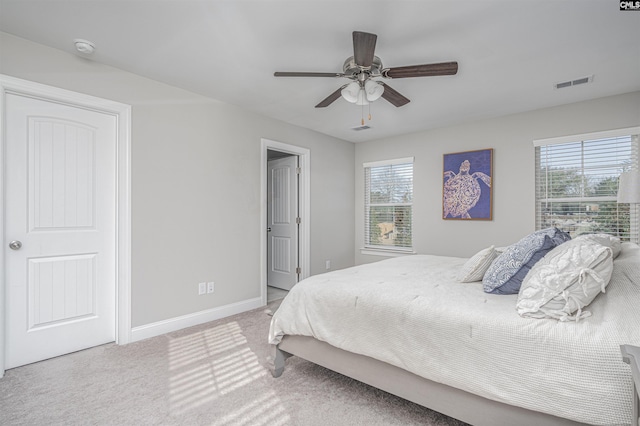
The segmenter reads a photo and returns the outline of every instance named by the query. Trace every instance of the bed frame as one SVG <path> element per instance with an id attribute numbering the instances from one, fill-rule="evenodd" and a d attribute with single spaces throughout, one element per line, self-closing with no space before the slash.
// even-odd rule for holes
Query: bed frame
<path id="1" fill-rule="evenodd" d="M 304 336 L 286 335 L 277 346 L 273 345 L 272 370 L 273 377 L 280 377 L 284 370 L 286 358 L 297 356 L 304 359 L 402 398 L 476 426 L 576 426 L 585 424 L 533 411 L 490 400 L 452 387 L 428 380 L 402 369 L 366 356 L 345 351 L 313 338 Z"/>
<path id="2" fill-rule="evenodd" d="M 621 345 L 621 352 L 623 357 L 623 361 L 629 364 L 631 368 L 632 376 L 634 381 L 633 392 L 633 410 L 632 419 L 640 426 L 640 347 L 628 345 Z"/>

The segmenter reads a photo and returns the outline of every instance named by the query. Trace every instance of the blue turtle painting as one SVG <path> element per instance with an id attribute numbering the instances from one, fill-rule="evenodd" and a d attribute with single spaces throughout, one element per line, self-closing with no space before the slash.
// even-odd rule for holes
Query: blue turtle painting
<path id="1" fill-rule="evenodd" d="M 458 175 L 451 171 L 444 171 L 443 212 L 443 217 L 447 217 L 467 219 L 471 219 L 469 212 L 477 203 L 481 195 L 481 187 L 477 180 L 480 180 L 489 187 L 491 187 L 491 177 L 484 173 L 480 172 L 469 174 L 471 168 L 471 164 L 469 160 L 464 160 L 460 166 Z"/>

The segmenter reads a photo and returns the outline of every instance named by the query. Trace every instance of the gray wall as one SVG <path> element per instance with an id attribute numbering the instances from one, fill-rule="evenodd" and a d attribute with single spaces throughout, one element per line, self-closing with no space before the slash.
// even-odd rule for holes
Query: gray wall
<path id="1" fill-rule="evenodd" d="M 362 255 L 359 250 L 363 245 L 363 162 L 414 156 L 414 248 L 417 253 L 469 257 L 479 250 L 492 244 L 500 246 L 511 244 L 533 230 L 535 225 L 534 180 L 534 149 L 531 141 L 538 139 L 631 127 L 640 125 L 640 92 L 626 94 L 508 116 L 499 118 L 381 140 L 356 145 L 355 166 L 356 197 L 355 202 L 355 252 L 356 264 L 381 260 L 379 256 Z M 476 221 L 442 220 L 442 205 L 443 154 L 487 148 L 494 148 L 493 221 Z"/>
<path id="2" fill-rule="evenodd" d="M 349 266 L 354 263 L 353 230 L 354 204 L 354 144 L 253 114 L 233 106 L 18 38 L 0 32 L 0 73 L 132 105 L 132 323 L 134 327 L 254 298 L 260 297 L 260 181 L 261 137 L 311 149 L 311 274 L 325 272 L 325 259 L 332 259 L 332 270 Z M 197 282 L 216 281 L 215 295 L 197 296 Z"/>

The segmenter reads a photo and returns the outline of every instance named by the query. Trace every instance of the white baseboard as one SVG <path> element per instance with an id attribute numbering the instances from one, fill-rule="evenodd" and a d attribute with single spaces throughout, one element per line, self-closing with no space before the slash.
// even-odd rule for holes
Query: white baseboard
<path id="1" fill-rule="evenodd" d="M 262 302 L 262 298 L 260 297 L 235 303 L 170 319 L 132 328 L 130 342 L 134 342 L 171 332 L 234 315 L 264 306 Z"/>

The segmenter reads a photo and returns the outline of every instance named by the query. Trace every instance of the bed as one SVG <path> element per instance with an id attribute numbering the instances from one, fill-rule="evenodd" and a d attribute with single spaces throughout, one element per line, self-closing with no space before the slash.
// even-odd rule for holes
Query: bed
<path id="1" fill-rule="evenodd" d="M 486 294 L 480 282 L 460 283 L 456 274 L 468 259 L 454 257 L 419 255 L 394 258 L 311 277 L 297 284 L 284 299 L 270 322 L 269 341 L 273 346 L 273 375 L 278 378 L 283 372 L 286 358 L 295 355 L 460 420 L 476 425 L 631 425 L 633 384 L 630 367 L 622 361 L 620 345 L 640 346 L 640 246 L 623 242 L 621 252 L 613 262 L 613 270 L 605 293 L 598 296 L 587 307 L 591 315 L 574 322 L 522 317 L 515 310 L 517 295 Z"/>

